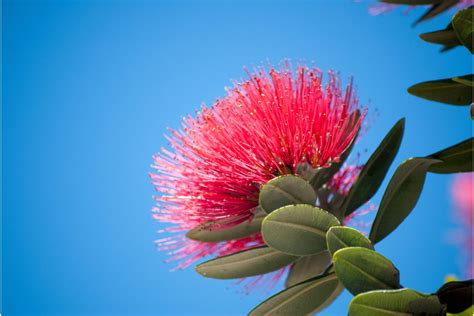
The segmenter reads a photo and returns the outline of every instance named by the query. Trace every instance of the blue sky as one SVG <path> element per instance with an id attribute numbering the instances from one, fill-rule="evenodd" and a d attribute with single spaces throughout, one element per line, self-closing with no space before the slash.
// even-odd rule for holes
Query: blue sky
<path id="1" fill-rule="evenodd" d="M 2 313 L 9 315 L 243 315 L 278 288 L 266 293 L 242 294 L 235 282 L 204 279 L 191 269 L 170 273 L 174 265 L 162 263 L 168 256 L 156 250 L 153 241 L 158 238 L 156 231 L 165 227 L 151 219 L 153 189 L 147 176 L 154 153 L 167 144 L 163 136 L 167 126 L 178 127 L 182 116 L 193 113 L 203 103 L 210 104 L 224 93 L 231 80 L 244 77 L 243 67 L 270 61 L 275 64 L 285 58 L 316 64 L 321 70 L 337 69 L 343 78 L 354 76 L 361 103 L 379 114 L 358 147 L 364 160 L 398 119 L 406 116 L 406 135 L 391 172 L 406 158 L 425 155 L 467 138 L 473 133 L 467 107 L 452 107 L 415 98 L 406 93 L 406 87 L 418 82 L 470 73 L 471 57 L 463 47 L 440 55 L 437 47 L 421 41 L 417 34 L 446 27 L 450 13 L 414 28 L 409 26 L 422 13 L 418 9 L 405 16 L 401 10 L 375 18 L 368 14 L 366 4 L 348 1 L 215 1 L 3 1 L 3 32 L 3 228 Z M 448 242 L 449 234 L 456 226 L 448 193 L 451 176 L 430 174 L 417 207 L 399 229 L 376 247 L 401 269 L 401 284 L 427 292 L 435 291 L 448 273 L 460 274 L 458 250 Z M 323 315 L 344 315 L 351 296 L 345 292 Z M 380 201 L 380 191 L 372 202 Z"/>

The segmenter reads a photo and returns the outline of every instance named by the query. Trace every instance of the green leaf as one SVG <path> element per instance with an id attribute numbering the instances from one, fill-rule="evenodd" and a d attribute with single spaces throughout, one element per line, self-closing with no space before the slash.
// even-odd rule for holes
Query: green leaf
<path id="1" fill-rule="evenodd" d="M 473 161 L 474 137 L 466 140 L 452 146 L 430 155 L 426 157 L 443 161 L 436 164 L 431 165 L 428 172 L 439 173 L 445 173 L 468 172 L 474 171 L 472 161 Z"/>
<path id="2" fill-rule="evenodd" d="M 329 229 L 326 235 L 327 242 L 327 246 L 329 250 L 332 255 L 338 250 L 348 247 L 362 247 L 370 249 L 374 249 L 369 239 L 366 238 L 362 233 L 357 230 L 353 228 L 341 226 L 334 226 Z"/>
<path id="3" fill-rule="evenodd" d="M 217 258 L 200 264 L 195 268 L 198 273 L 206 277 L 220 279 L 243 278 L 262 274 L 274 271 L 284 267 L 298 259 L 298 257 L 293 256 L 282 253 L 268 247 L 258 247 L 233 254 Z"/>
<path id="4" fill-rule="evenodd" d="M 457 281 L 449 282 L 443 285 L 436 293 L 439 299 L 442 304 L 446 304 L 447 308 L 447 312 L 452 313 L 460 313 L 464 311 L 473 305 L 473 280 L 467 280 L 465 281 Z"/>
<path id="5" fill-rule="evenodd" d="M 313 188 L 307 181 L 300 177 L 292 175 L 285 175 L 273 179 L 266 183 L 262 188 L 259 195 L 259 201 L 260 207 L 268 213 L 269 213 L 281 207 L 296 204 L 305 204 L 314 205 L 316 198 L 316 194 Z"/>
<path id="6" fill-rule="evenodd" d="M 401 224 L 414 208 L 418 200 L 422 190 L 428 168 L 435 163 L 441 162 L 439 160 L 427 158 L 410 158 L 402 163 L 395 172 L 389 183 L 381 201 L 380 206 L 370 232 L 369 238 L 374 244 L 379 242 L 387 236 Z"/>
<path id="7" fill-rule="evenodd" d="M 453 29 L 451 24 L 450 23 L 446 29 L 437 31 L 420 34 L 420 38 L 427 42 L 437 44 L 443 45 L 451 48 L 456 46 L 461 45 L 455 32 Z"/>
<path id="8" fill-rule="evenodd" d="M 382 0 L 379 2 L 386 3 L 396 4 L 405 5 L 422 5 L 435 4 L 440 2 L 443 0 Z"/>
<path id="9" fill-rule="evenodd" d="M 451 79 L 454 81 L 463 84 L 469 87 L 474 87 L 474 79 L 473 81 L 474 75 L 470 74 L 471 75 L 466 75 L 458 77 L 455 77 Z"/>
<path id="10" fill-rule="evenodd" d="M 336 251 L 333 256 L 335 271 L 338 277 L 348 291 L 355 295 L 364 292 L 381 289 L 395 289 L 400 287 L 399 278 L 399 272 L 392 262 L 380 254 L 372 250 L 361 247 L 348 247 Z"/>
<path id="11" fill-rule="evenodd" d="M 422 98 L 433 101 L 455 105 L 470 105 L 472 98 L 472 88 L 450 78 L 448 79 L 444 79 L 424 82 L 416 84 L 408 88 L 408 92 L 413 95 Z"/>
<path id="12" fill-rule="evenodd" d="M 361 171 L 357 179 L 351 188 L 341 207 L 344 217 L 348 216 L 359 207 L 365 203 L 376 193 L 397 153 L 403 137 L 405 121 L 404 119 L 400 119 L 392 128 L 368 160 Z"/>
<path id="13" fill-rule="evenodd" d="M 260 231 L 263 219 L 267 214 L 263 212 L 258 212 L 251 221 L 247 221 L 231 227 L 226 227 L 228 220 L 224 220 L 210 221 L 200 225 L 189 231 L 186 235 L 187 238 L 202 242 L 218 242 L 238 239 L 252 235 Z"/>
<path id="14" fill-rule="evenodd" d="M 267 245 L 275 249 L 288 254 L 300 256 L 312 255 L 320 252 L 326 249 L 326 232 L 332 226 L 341 225 L 336 217 L 329 213 L 321 209 L 308 205 L 301 204 L 282 207 L 271 213 L 265 218 L 262 224 L 262 235 L 264 240 Z"/>
<path id="15" fill-rule="evenodd" d="M 405 288 L 397 290 L 382 290 L 372 291 L 360 294 L 353 298 L 349 306 L 349 316 L 385 316 L 394 315 L 406 316 L 413 315 L 438 316 L 444 314 L 444 307 L 441 305 L 436 296 L 423 294 L 410 289 Z"/>
<path id="16" fill-rule="evenodd" d="M 297 284 L 274 295 L 253 309 L 248 316 L 290 315 L 305 315 L 317 313 L 333 302 L 342 291 L 344 289 L 334 273 L 325 275 L 314 278 L 302 283 Z"/>
<path id="17" fill-rule="evenodd" d="M 432 5 L 430 9 L 413 24 L 416 25 L 419 23 L 423 22 L 436 16 L 444 12 L 452 7 L 460 1 L 458 0 L 440 0 L 442 1 L 438 1 L 438 3 Z"/>
<path id="18" fill-rule="evenodd" d="M 290 287 L 294 285 L 310 279 L 315 277 L 323 273 L 328 267 L 331 264 L 332 258 L 328 251 L 325 250 L 315 255 L 302 257 L 296 262 L 292 266 L 289 273 L 285 283 L 285 287 Z"/>
<path id="19" fill-rule="evenodd" d="M 473 7 L 471 7 L 458 11 L 454 16 L 452 20 L 453 29 L 458 37 L 460 42 L 473 54 L 473 34 L 474 30 L 473 19 Z"/>

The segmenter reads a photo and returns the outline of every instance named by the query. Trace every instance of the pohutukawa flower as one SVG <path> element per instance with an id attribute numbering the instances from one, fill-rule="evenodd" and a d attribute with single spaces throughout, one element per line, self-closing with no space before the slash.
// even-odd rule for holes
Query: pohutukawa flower
<path id="1" fill-rule="evenodd" d="M 373 15 L 378 15 L 386 13 L 392 11 L 403 5 L 397 4 L 384 3 L 378 2 L 380 3 L 372 4 L 369 8 L 369 13 Z M 472 0 L 459 0 L 457 4 L 455 4 L 455 7 L 459 9 L 465 8 L 474 5 L 474 1 Z M 406 13 L 407 12 L 408 12 L 416 7 L 417 6 L 404 6 L 407 7 Z"/>
<path id="2" fill-rule="evenodd" d="M 304 163 L 314 168 L 325 168 L 338 161 L 347 148 L 353 143 L 366 112 L 358 110 L 358 101 L 353 90 L 352 80 L 342 89 L 339 77 L 331 71 L 325 84 L 321 70 L 298 67 L 294 72 L 288 64 L 281 68 L 259 69 L 254 73 L 248 73 L 248 80 L 235 83 L 233 88 L 227 89 L 227 96 L 218 100 L 210 107 L 203 107 L 195 117 L 184 117 L 181 130 L 171 130 L 168 139 L 173 150 L 162 149 L 154 158 L 155 173 L 150 175 L 159 194 L 156 198 L 157 205 L 154 209 L 154 219 L 175 225 L 166 231 L 186 231 L 209 221 L 224 220 L 229 227 L 254 218 L 261 186 L 278 175 L 295 174 L 299 165 Z M 176 259 L 185 259 L 181 266 L 185 266 L 206 255 L 213 254 L 222 255 L 264 244 L 258 233 L 243 239 L 217 243 L 205 243 L 170 237 L 158 241 L 162 249 L 169 249 Z M 339 186 L 348 185 L 345 181 L 340 181 Z"/>

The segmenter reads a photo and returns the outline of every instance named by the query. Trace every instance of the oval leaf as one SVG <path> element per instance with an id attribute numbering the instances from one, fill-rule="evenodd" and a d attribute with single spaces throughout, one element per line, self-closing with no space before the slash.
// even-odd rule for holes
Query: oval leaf
<path id="1" fill-rule="evenodd" d="M 349 316 L 367 316 L 398 315 L 402 316 L 413 315 L 418 315 L 435 316 L 443 315 L 443 307 L 434 295 L 429 295 L 423 294 L 407 288 L 396 290 L 381 290 L 368 292 L 360 294 L 353 298 L 349 306 Z"/>
<path id="2" fill-rule="evenodd" d="M 446 29 L 437 31 L 420 34 L 420 38 L 427 42 L 437 44 L 443 45 L 448 47 L 452 47 L 456 46 L 461 45 L 455 32 L 453 29 L 451 23 Z"/>
<path id="3" fill-rule="evenodd" d="M 466 75 L 458 77 L 455 77 L 451 79 L 454 81 L 463 84 L 470 87 L 474 87 L 474 75 L 470 74 L 472 75 Z"/>
<path id="4" fill-rule="evenodd" d="M 436 294 L 442 304 L 446 304 L 448 313 L 460 313 L 467 309 L 473 305 L 473 285 L 474 280 L 467 280 L 465 281 L 455 281 L 444 284 L 437 292 Z"/>
<path id="5" fill-rule="evenodd" d="M 313 188 L 307 181 L 300 177 L 292 175 L 285 175 L 273 179 L 266 183 L 262 188 L 259 195 L 259 201 L 260 207 L 268 213 L 269 213 L 281 207 L 294 204 L 305 204 L 314 205 L 316 198 L 316 194 Z"/>
<path id="6" fill-rule="evenodd" d="M 253 309 L 248 316 L 287 315 L 306 315 L 316 313 L 320 311 L 333 302 L 342 291 L 343 287 L 334 273 L 314 278 L 302 283 L 300 283 L 282 291 L 271 297 Z"/>
<path id="7" fill-rule="evenodd" d="M 441 160 L 442 162 L 435 164 L 431 165 L 428 172 L 439 173 L 445 173 L 468 172 L 474 171 L 472 162 L 473 158 L 474 138 L 471 138 L 464 141 L 435 153 L 428 156 L 427 158 L 431 158 Z"/>
<path id="8" fill-rule="evenodd" d="M 220 279 L 224 279 L 241 278 L 258 275 L 274 271 L 284 267 L 298 259 L 298 257 L 288 255 L 277 251 L 268 247 L 260 247 L 243 251 L 233 254 L 217 258 L 200 264 L 195 268 L 198 273 L 206 277 Z"/>
<path id="9" fill-rule="evenodd" d="M 376 193 L 397 153 L 403 137 L 404 131 L 405 120 L 401 119 L 396 123 L 385 137 L 364 166 L 355 182 L 352 186 L 342 206 L 342 211 L 345 217 L 349 215 L 359 207 L 365 203 Z"/>
<path id="10" fill-rule="evenodd" d="M 455 81 L 450 78 L 448 79 L 444 79 L 432 81 L 429 81 L 413 85 L 413 86 L 407 89 L 409 93 L 418 97 L 433 101 L 455 105 L 470 105 L 472 98 L 472 89 L 465 85 Z"/>
<path id="11" fill-rule="evenodd" d="M 440 14 L 449 9 L 455 5 L 460 1 L 458 0 L 441 0 L 431 6 L 430 9 L 415 22 L 414 25 L 418 25 L 417 24 L 432 18 Z"/>
<path id="12" fill-rule="evenodd" d="M 473 16 L 474 12 L 472 7 L 465 9 L 461 10 L 455 14 L 452 20 L 452 25 L 455 32 L 458 37 L 460 42 L 473 54 L 473 31 L 474 33 Z"/>
<path id="13" fill-rule="evenodd" d="M 369 239 L 365 237 L 362 233 L 357 230 L 353 228 L 340 226 L 334 226 L 329 229 L 326 235 L 327 242 L 327 246 L 329 250 L 332 255 L 338 250 L 348 247 L 362 247 L 370 249 L 374 249 Z"/>
<path id="14" fill-rule="evenodd" d="M 347 290 L 354 295 L 364 292 L 381 289 L 395 289 L 400 287 L 399 278 L 399 272 L 392 263 L 392 262 L 380 254 L 370 249 L 359 247 L 350 247 L 338 250 L 333 256 L 334 266 L 336 274 Z"/>
<path id="15" fill-rule="evenodd" d="M 297 284 L 315 277 L 323 273 L 328 267 L 331 264 L 332 258 L 328 251 L 325 250 L 315 255 L 302 257 L 297 262 L 293 264 L 291 268 L 285 283 L 285 287 L 290 287 Z"/>
<path id="16" fill-rule="evenodd" d="M 218 242 L 238 239 L 252 235 L 256 233 L 260 232 L 262 220 L 267 214 L 263 212 L 261 213 L 257 213 L 251 221 L 246 221 L 237 225 L 230 227 L 225 226 L 228 220 L 214 221 L 210 221 L 198 226 L 191 230 L 185 236 L 190 239 L 202 242 Z"/>
<path id="17" fill-rule="evenodd" d="M 374 244 L 382 240 L 398 227 L 414 208 L 420 195 L 424 184 L 427 171 L 430 166 L 441 161 L 438 160 L 425 158 L 411 158 L 402 163 L 397 169 L 390 181 L 384 194 L 378 211 L 370 232 L 369 238 Z"/>
<path id="18" fill-rule="evenodd" d="M 299 256 L 312 255 L 320 252 L 326 249 L 326 232 L 330 227 L 340 225 L 336 217 L 329 213 L 323 210 L 313 206 L 300 204 L 282 207 L 268 215 L 264 220 L 262 224 L 262 235 L 264 240 L 267 245 L 277 250 L 290 254 Z"/>

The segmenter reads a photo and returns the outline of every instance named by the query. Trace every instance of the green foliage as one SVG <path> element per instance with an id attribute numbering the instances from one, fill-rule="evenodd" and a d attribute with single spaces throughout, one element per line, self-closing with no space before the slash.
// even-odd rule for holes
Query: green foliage
<path id="1" fill-rule="evenodd" d="M 460 83 L 458 77 L 455 80 L 451 78 L 424 82 L 416 84 L 407 89 L 409 93 L 418 97 L 433 101 L 461 106 L 464 105 L 470 105 L 472 98 L 472 88 L 466 84 Z"/>
<path id="2" fill-rule="evenodd" d="M 468 139 L 452 146 L 430 155 L 426 158 L 430 158 L 439 160 L 442 162 L 434 164 L 429 167 L 429 172 L 438 173 L 447 173 L 466 172 L 470 172 L 474 171 L 473 166 L 473 162 L 474 139 L 472 137 Z"/>
<path id="3" fill-rule="evenodd" d="M 368 160 L 361 171 L 360 174 L 355 182 L 352 186 L 342 206 L 342 213 L 344 217 L 349 215 L 359 207 L 365 203 L 376 193 L 397 153 L 403 137 L 404 132 L 405 120 L 401 119 L 394 125 Z"/>
<path id="4" fill-rule="evenodd" d="M 247 221 L 231 227 L 226 227 L 228 220 L 212 221 L 202 224 L 189 231 L 186 235 L 187 238 L 202 242 L 218 242 L 238 239 L 252 235 L 260 231 L 262 221 L 266 214 L 263 212 L 258 212 L 251 221 Z"/>
<path id="5" fill-rule="evenodd" d="M 470 308 L 473 304 L 473 280 L 467 280 L 465 281 L 455 281 L 449 282 L 443 285 L 436 293 L 439 299 L 442 304 L 446 304 L 447 308 L 447 312 L 452 313 L 460 313 Z"/>
<path id="6" fill-rule="evenodd" d="M 326 232 L 330 227 L 340 225 L 336 217 L 326 211 L 310 205 L 298 204 L 300 205 L 291 205 L 280 208 L 268 215 L 264 220 L 262 224 L 262 235 L 264 240 L 267 245 L 275 249 L 288 254 L 301 256 L 312 255 L 320 252 L 326 249 Z"/>
<path id="7" fill-rule="evenodd" d="M 316 194 L 313 188 L 307 181 L 300 177 L 292 175 L 286 175 L 284 176 L 276 177 L 265 184 L 261 189 L 259 196 L 259 201 L 260 207 L 268 213 L 270 213 L 281 207 L 294 204 L 305 204 L 314 205 L 316 198 Z"/>
<path id="8" fill-rule="evenodd" d="M 224 279 L 241 278 L 258 275 L 274 271 L 284 267 L 298 259 L 298 257 L 293 256 L 282 253 L 268 247 L 260 247 L 243 251 L 233 254 L 217 258 L 200 264 L 196 267 L 196 271 L 200 274 L 206 277 L 220 279 Z"/>
<path id="9" fill-rule="evenodd" d="M 342 249 L 348 247 L 364 247 L 370 249 L 374 249 L 369 239 L 366 238 L 362 233 L 357 230 L 353 228 L 341 226 L 334 226 L 329 229 L 326 235 L 328 251 L 333 255 L 337 250 Z"/>
<path id="10" fill-rule="evenodd" d="M 431 6 L 427 12 L 418 19 L 415 23 L 415 25 L 422 22 L 426 21 L 448 10 L 460 1 L 458 0 L 441 0 Z"/>
<path id="11" fill-rule="evenodd" d="M 297 284 L 282 291 L 271 297 L 253 309 L 248 316 L 287 315 L 305 315 L 318 312 L 333 302 L 342 291 L 343 287 L 334 273 L 324 275 L 314 278 L 302 283 Z"/>
<path id="12" fill-rule="evenodd" d="M 297 284 L 315 277 L 322 274 L 328 267 L 332 263 L 332 258 L 328 251 L 324 250 L 314 255 L 301 257 L 298 261 L 293 264 L 291 268 L 285 283 L 285 287 L 290 287 Z"/>
<path id="13" fill-rule="evenodd" d="M 452 20 L 452 25 L 455 32 L 459 40 L 472 54 L 473 52 L 473 34 L 474 30 L 473 19 L 473 8 L 472 6 L 468 8 L 461 10 L 455 14 Z"/>
<path id="14" fill-rule="evenodd" d="M 436 296 L 432 295 L 423 294 L 410 289 L 405 288 L 397 290 L 380 290 L 363 293 L 358 295 L 352 299 L 349 308 L 349 316 L 383 316 L 396 315 L 402 316 L 415 315 L 434 316 L 445 315 L 444 306 L 438 300 Z"/>
<path id="15" fill-rule="evenodd" d="M 373 250 L 361 247 L 348 247 L 336 251 L 333 256 L 335 271 L 338 277 L 346 289 L 354 295 L 369 291 L 381 289 L 395 289 L 400 288 L 399 277 L 399 270 L 393 265 L 391 261 Z"/>
<path id="16" fill-rule="evenodd" d="M 449 49 L 447 48 L 452 48 L 461 44 L 453 28 L 451 22 L 446 29 L 437 31 L 420 34 L 420 38 L 429 43 L 444 45 L 444 50 Z"/>
<path id="17" fill-rule="evenodd" d="M 374 244 L 382 240 L 398 227 L 409 214 L 415 206 L 421 193 L 424 183 L 427 171 L 430 166 L 441 161 L 435 159 L 425 158 L 412 158 L 403 162 L 397 169 L 390 181 L 384 194 L 378 211 L 370 232 L 369 238 Z"/>

